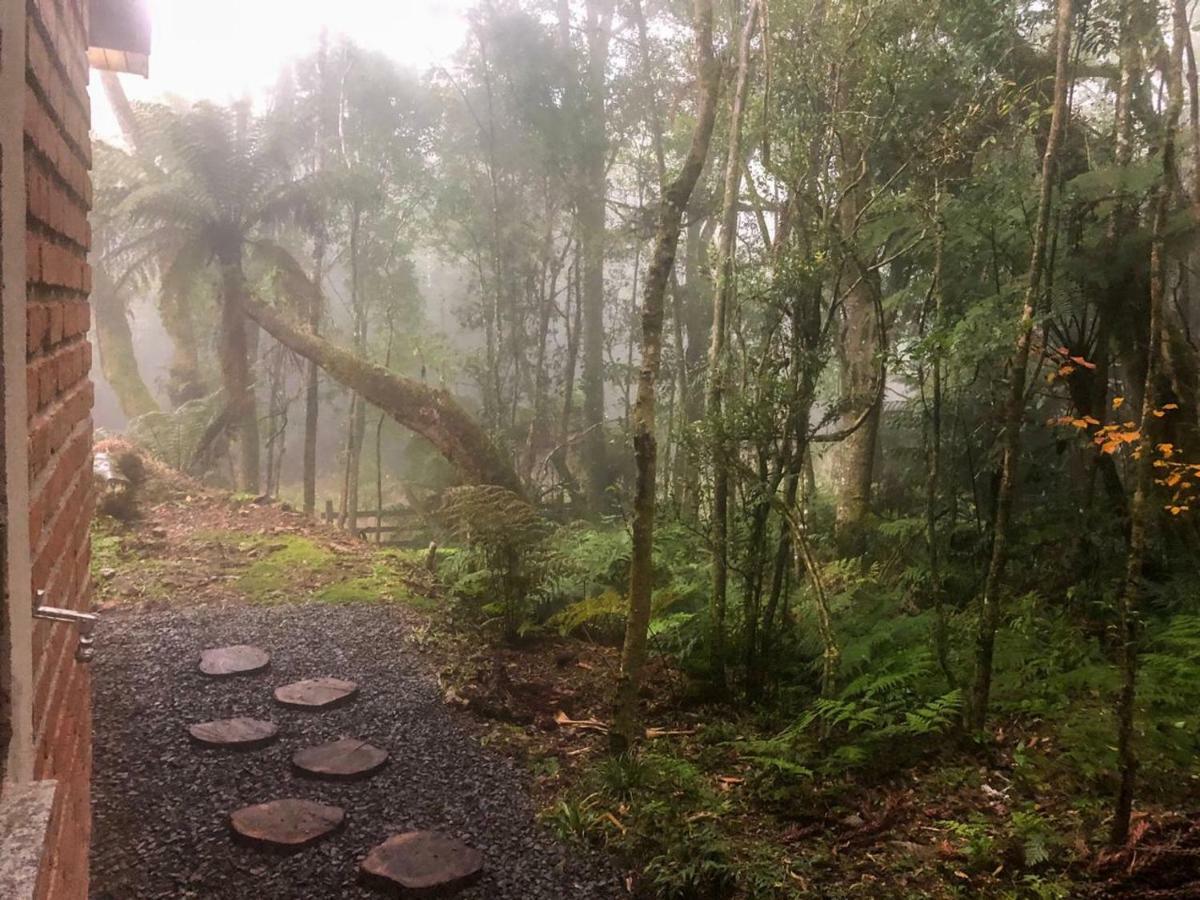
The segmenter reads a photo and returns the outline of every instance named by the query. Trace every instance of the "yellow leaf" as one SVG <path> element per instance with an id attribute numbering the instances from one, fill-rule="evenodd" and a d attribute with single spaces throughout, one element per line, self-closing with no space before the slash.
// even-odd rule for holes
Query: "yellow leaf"
<path id="1" fill-rule="evenodd" d="M 1122 406 L 1124 402 L 1124 398 L 1119 396 L 1113 398 L 1112 405 L 1113 410 L 1118 409 Z"/>

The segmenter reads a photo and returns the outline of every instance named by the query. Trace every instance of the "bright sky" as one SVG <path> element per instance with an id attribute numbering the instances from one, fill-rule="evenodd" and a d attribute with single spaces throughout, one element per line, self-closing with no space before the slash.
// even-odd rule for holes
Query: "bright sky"
<path id="1" fill-rule="evenodd" d="M 465 12 L 479 0 L 151 0 L 153 39 L 149 79 L 124 74 L 121 79 L 130 98 L 143 101 L 164 94 L 225 101 L 246 95 L 256 96 L 274 84 L 284 63 L 311 51 L 323 26 L 333 35 L 343 33 L 362 46 L 384 52 L 402 64 L 421 70 L 434 63 L 445 62 L 461 43 L 466 29 Z M 94 77 L 93 128 L 98 137 L 114 137 L 118 133 L 114 119 Z"/>

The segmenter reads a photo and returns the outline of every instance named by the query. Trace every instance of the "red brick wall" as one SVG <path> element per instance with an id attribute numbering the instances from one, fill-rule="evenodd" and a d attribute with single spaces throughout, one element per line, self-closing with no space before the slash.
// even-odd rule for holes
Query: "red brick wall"
<path id="1" fill-rule="evenodd" d="M 88 79 L 86 56 L 86 0 L 27 0 L 27 93 L 24 126 L 28 219 L 26 264 L 28 285 L 27 333 L 29 426 L 30 525 L 33 591 L 44 590 L 48 604 L 86 610 L 90 606 L 89 525 L 93 507 L 91 461 L 93 388 L 89 378 L 92 351 L 88 341 L 90 273 L 86 256 L 91 237 L 87 217 L 91 202 Z M 89 670 L 73 658 L 78 636 L 72 626 L 38 621 L 34 632 L 36 777 L 58 779 L 59 787 L 39 893 L 46 898 L 86 898 L 90 823 L 91 717 Z"/>

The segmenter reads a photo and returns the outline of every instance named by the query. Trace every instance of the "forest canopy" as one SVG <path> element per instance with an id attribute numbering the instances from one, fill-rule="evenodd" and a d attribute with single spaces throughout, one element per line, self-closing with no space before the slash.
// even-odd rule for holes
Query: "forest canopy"
<path id="1" fill-rule="evenodd" d="M 302 52 L 267 97 L 227 105 L 179 100 L 131 104 L 114 75 L 100 76 L 123 138 L 95 149 L 95 330 L 103 375 L 128 420 L 128 436 L 169 464 L 234 491 L 285 499 L 315 516 L 328 498 L 336 525 L 381 539 L 385 510 L 456 550 L 439 574 L 460 628 L 511 645 L 569 636 L 621 648 L 604 727 L 614 757 L 570 782 L 549 820 L 571 836 L 615 847 L 640 865 L 647 897 L 787 896 L 823 870 L 794 849 L 750 854 L 734 820 L 690 818 L 706 805 L 735 804 L 742 822 L 804 822 L 871 785 L 890 791 L 907 771 L 931 797 L 954 792 L 981 767 L 1006 772 L 1005 802 L 974 818 L 934 817 L 966 882 L 990 896 L 1066 896 L 1135 849 L 1148 828 L 1200 799 L 1200 343 L 1200 283 L 1190 284 L 1200 213 L 1200 93 L 1189 0 L 693 0 L 483 0 L 453 61 L 420 74 L 334 34 Z M 694 711 L 711 738 L 675 755 L 646 745 L 646 719 L 662 704 Z M 162 326 L 171 361 L 152 378 L 136 329 L 147 314 Z M 736 801 L 681 787 L 736 765 Z M 665 665 L 681 677 L 667 697 L 657 675 Z"/>

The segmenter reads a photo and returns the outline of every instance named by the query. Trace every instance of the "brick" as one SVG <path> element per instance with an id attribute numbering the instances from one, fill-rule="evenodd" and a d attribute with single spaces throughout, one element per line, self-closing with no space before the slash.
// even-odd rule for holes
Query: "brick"
<path id="1" fill-rule="evenodd" d="M 57 366 L 52 359 L 44 359 L 36 369 L 39 387 L 37 408 L 41 409 L 53 402 L 58 392 Z"/>
<path id="2" fill-rule="evenodd" d="M 41 351 L 46 346 L 49 330 L 49 311 L 40 304 L 31 304 L 27 311 L 27 352 L 32 355 Z"/>
<path id="3" fill-rule="evenodd" d="M 53 303 L 49 309 L 50 318 L 48 339 L 51 346 L 56 345 L 62 340 L 63 332 L 63 308 L 61 303 Z M 57 261 L 64 269 L 68 269 L 73 261 L 68 254 L 60 247 L 55 247 Z M 67 280 L 70 276 L 64 273 L 63 278 Z M 64 281 L 56 281 L 55 284 L 62 284 Z"/>
<path id="4" fill-rule="evenodd" d="M 39 236 L 27 233 L 26 238 L 26 276 L 27 282 L 37 282 L 41 280 L 41 241 Z"/>

